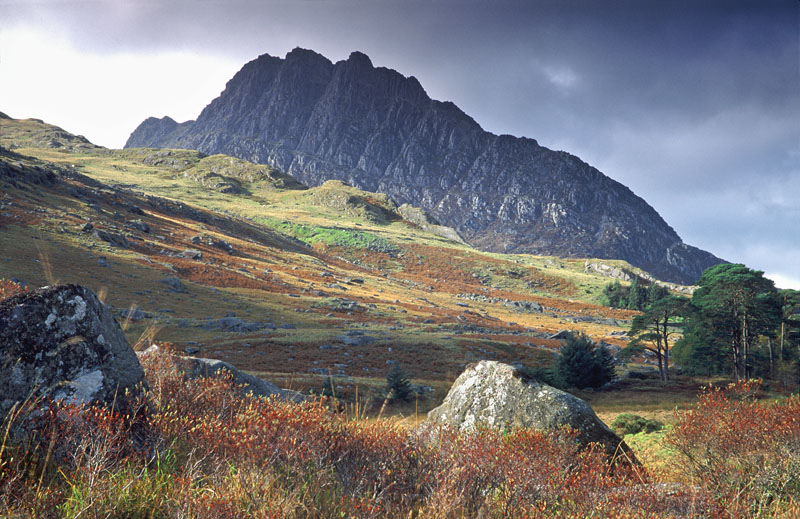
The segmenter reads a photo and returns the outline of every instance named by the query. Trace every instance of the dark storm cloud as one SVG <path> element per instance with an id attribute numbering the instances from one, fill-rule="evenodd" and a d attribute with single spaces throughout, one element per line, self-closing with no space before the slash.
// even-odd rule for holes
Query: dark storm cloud
<path id="1" fill-rule="evenodd" d="M 687 241 L 734 261 L 800 278 L 795 266 L 800 236 L 798 221 L 800 162 L 800 3 L 795 0 L 747 2 L 718 1 L 583 1 L 456 2 L 320 1 L 255 2 L 58 2 L 2 4 L 6 23 L 32 23 L 68 31 L 74 44 L 88 52 L 155 52 L 178 49 L 217 55 L 243 63 L 265 52 L 281 56 L 295 46 L 311 48 L 334 60 L 345 59 L 353 49 L 367 53 L 375 64 L 416 76 L 432 97 L 455 102 L 490 132 L 529 136 L 548 147 L 570 151 L 626 185 L 650 202 Z"/>

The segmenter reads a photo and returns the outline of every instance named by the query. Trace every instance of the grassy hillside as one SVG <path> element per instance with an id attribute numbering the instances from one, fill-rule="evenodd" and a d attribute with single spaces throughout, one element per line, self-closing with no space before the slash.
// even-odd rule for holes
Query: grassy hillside
<path id="1" fill-rule="evenodd" d="M 0 278 L 16 278 L 36 287 L 58 281 L 84 283 L 103 295 L 118 312 L 131 344 L 156 338 L 199 350 L 198 355 L 221 358 L 299 390 L 321 386 L 334 374 L 341 395 L 349 395 L 357 387 L 380 385 L 388 368 L 397 362 L 416 381 L 437 389 L 422 407 L 431 408 L 466 364 L 485 358 L 534 367 L 550 363 L 561 342 L 549 337 L 563 329 L 582 331 L 599 341 L 622 346 L 632 312 L 599 306 L 596 299 L 610 278 L 586 267 L 587 260 L 485 253 L 426 231 L 402 218 L 392 200 L 333 181 L 311 190 L 274 169 L 221 155 L 209 156 L 186 150 L 108 150 L 38 121 L 2 119 L 0 125 L 1 160 L 7 165 L 0 197 Z M 613 269 L 636 271 L 622 261 L 590 260 Z M 46 182 L 39 178 L 43 171 L 55 171 L 56 177 Z M 120 313 L 135 308 L 130 320 Z"/>

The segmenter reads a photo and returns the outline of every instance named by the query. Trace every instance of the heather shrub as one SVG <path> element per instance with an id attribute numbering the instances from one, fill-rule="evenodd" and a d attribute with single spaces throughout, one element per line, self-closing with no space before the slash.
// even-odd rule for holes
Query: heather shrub
<path id="1" fill-rule="evenodd" d="M 680 454 L 680 464 L 689 482 L 704 487 L 730 517 L 765 517 L 780 514 L 800 500 L 800 397 L 796 396 L 770 402 L 759 402 L 753 398 L 760 384 L 757 380 L 728 385 L 727 389 L 711 388 L 700 394 L 697 406 L 679 416 L 679 421 L 667 436 L 667 443 Z"/>
<path id="2" fill-rule="evenodd" d="M 27 287 L 19 283 L 10 280 L 4 279 L 0 279 L 0 300 L 8 298 L 28 290 Z"/>
<path id="3" fill-rule="evenodd" d="M 0 451 L 0 503 L 11 517 L 54 517 L 319 518 L 373 518 L 554 517 L 571 518 L 692 517 L 694 513 L 711 517 L 718 511 L 702 494 L 685 485 L 665 491 L 640 466 L 611 465 L 602 449 L 578 449 L 573 430 L 543 431 L 524 430 L 460 432 L 443 427 L 412 429 L 394 421 L 353 419 L 330 409 L 325 399 L 297 404 L 270 398 L 243 397 L 229 377 L 187 380 L 171 356 L 162 351 L 141 358 L 149 385 L 147 404 L 138 412 L 124 416 L 99 407 L 78 407 L 48 402 L 45 410 L 32 404 L 27 415 L 17 413 L 3 430 L 20 432 L 5 436 Z"/>

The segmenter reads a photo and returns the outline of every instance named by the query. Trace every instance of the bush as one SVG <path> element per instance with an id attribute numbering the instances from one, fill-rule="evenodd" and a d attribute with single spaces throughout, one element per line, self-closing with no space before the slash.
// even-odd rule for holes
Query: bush
<path id="1" fill-rule="evenodd" d="M 4 299 L 9 298 L 20 293 L 27 291 L 27 287 L 17 282 L 5 279 L 0 279 L 0 300 Z"/>
<path id="2" fill-rule="evenodd" d="M 556 367 L 556 375 L 568 386 L 575 387 L 581 389 L 589 387 L 598 388 L 614 380 L 616 375 L 613 357 L 605 347 L 595 348 L 591 339 L 583 334 L 569 334 L 566 340 L 566 344 L 561 348 Z"/>
<path id="3" fill-rule="evenodd" d="M 687 482 L 701 485 L 731 517 L 795 517 L 790 514 L 784 515 L 790 507 L 796 514 L 796 504 L 800 497 L 800 397 L 796 396 L 772 402 L 759 402 L 752 398 L 761 385 L 757 380 L 732 384 L 726 389 L 712 388 L 701 394 L 697 406 L 681 414 L 678 422 L 666 437 L 667 444 L 679 452 L 681 471 L 685 473 Z"/>
<path id="4" fill-rule="evenodd" d="M 410 401 L 414 393 L 412 389 L 408 375 L 399 365 L 395 364 L 390 370 L 386 376 L 387 386 L 386 384 L 387 395 L 390 399 L 402 401 Z"/>
<path id="5" fill-rule="evenodd" d="M 530 430 L 461 432 L 447 427 L 411 429 L 391 420 L 353 420 L 314 401 L 297 404 L 272 398 L 243 397 L 229 377 L 187 380 L 177 363 L 163 350 L 141 358 L 149 386 L 145 412 L 126 417 L 99 408 L 49 404 L 44 412 L 35 405 L 9 418 L 0 432 L 0 517 L 64 518 L 69 517 L 184 517 L 188 519 L 335 517 L 364 518 L 416 517 L 420 518 L 507 517 L 580 519 L 587 517 L 622 518 L 723 517 L 689 486 L 665 494 L 660 485 L 651 485 L 647 475 L 634 467 L 610 464 L 605 452 L 595 446 L 578 449 L 575 430 L 536 431 Z M 22 432 L 6 436 L 9 430 Z"/>
<path id="6" fill-rule="evenodd" d="M 612 423 L 612 427 L 623 434 L 636 434 L 640 432 L 651 433 L 659 430 L 663 428 L 664 424 L 657 420 L 648 419 L 636 414 L 625 413 L 618 415 Z"/>

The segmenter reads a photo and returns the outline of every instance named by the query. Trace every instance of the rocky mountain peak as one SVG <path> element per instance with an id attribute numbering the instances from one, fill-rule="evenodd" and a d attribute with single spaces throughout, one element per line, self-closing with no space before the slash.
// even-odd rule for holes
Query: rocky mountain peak
<path id="1" fill-rule="evenodd" d="M 125 147 L 171 147 L 195 149 L 209 154 L 223 153 L 273 166 L 314 187 L 334 178 L 365 190 L 387 193 L 398 205 L 406 203 L 421 207 L 442 224 L 452 227 L 469 243 L 484 250 L 565 256 L 624 259 L 664 280 L 692 284 L 707 267 L 723 261 L 704 251 L 685 245 L 675 231 L 645 201 L 625 187 L 569 153 L 549 150 L 531 139 L 489 133 L 453 103 L 431 100 L 415 77 L 406 77 L 390 68 L 374 67 L 367 55 L 354 51 L 348 59 L 334 63 L 314 51 L 296 48 L 283 59 L 264 55 L 247 64 L 229 81 L 224 92 L 204 109 L 197 120 L 179 124 L 171 120 L 148 119 L 134 131 Z"/>

